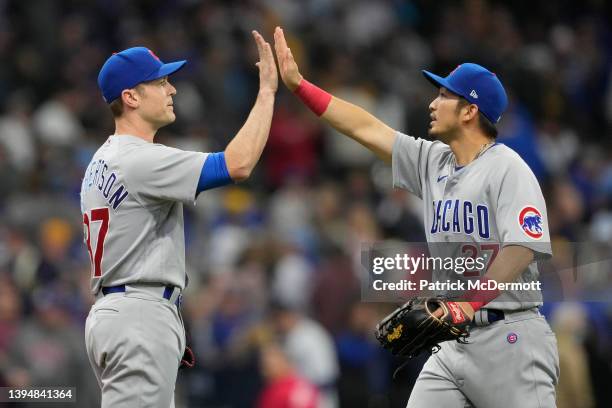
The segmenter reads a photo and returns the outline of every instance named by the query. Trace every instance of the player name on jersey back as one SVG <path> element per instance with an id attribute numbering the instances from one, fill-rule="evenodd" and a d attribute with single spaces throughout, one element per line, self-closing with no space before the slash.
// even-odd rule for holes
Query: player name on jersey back
<path id="1" fill-rule="evenodd" d="M 108 165 L 104 159 L 99 159 L 91 162 L 86 171 L 82 186 L 82 192 L 87 191 L 93 187 L 97 188 L 111 208 L 115 210 L 121 205 L 128 196 L 129 192 L 124 184 L 117 182 L 118 176 L 113 172 L 107 173 Z"/>

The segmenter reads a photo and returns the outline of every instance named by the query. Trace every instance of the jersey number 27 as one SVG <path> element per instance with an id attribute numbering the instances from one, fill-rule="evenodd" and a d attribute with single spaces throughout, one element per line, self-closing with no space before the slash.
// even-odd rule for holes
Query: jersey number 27
<path id="1" fill-rule="evenodd" d="M 108 231 L 109 223 L 109 207 L 103 207 L 101 208 L 97 208 L 83 214 L 85 240 L 93 268 L 93 273 L 94 277 L 100 277 L 102 274 L 101 265 L 104 249 L 104 242 Z M 95 253 L 92 249 L 91 243 L 90 224 L 96 222 L 101 222 L 98 232 L 96 243 Z"/>

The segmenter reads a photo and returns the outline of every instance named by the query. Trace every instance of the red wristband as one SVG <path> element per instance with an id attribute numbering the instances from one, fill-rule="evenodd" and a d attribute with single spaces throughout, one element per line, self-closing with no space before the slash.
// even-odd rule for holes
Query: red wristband
<path id="1" fill-rule="evenodd" d="M 479 284 L 480 288 L 469 291 L 466 295 L 467 301 L 472 307 L 475 312 L 499 296 L 501 292 L 497 288 L 493 289 L 487 289 L 486 287 L 489 281 L 495 281 L 485 276 L 484 276 L 480 279 Z"/>
<path id="2" fill-rule="evenodd" d="M 326 111 L 331 100 L 332 95 L 328 93 L 304 79 L 303 78 L 294 92 L 302 101 L 307 106 L 318 116 L 320 116 Z"/>

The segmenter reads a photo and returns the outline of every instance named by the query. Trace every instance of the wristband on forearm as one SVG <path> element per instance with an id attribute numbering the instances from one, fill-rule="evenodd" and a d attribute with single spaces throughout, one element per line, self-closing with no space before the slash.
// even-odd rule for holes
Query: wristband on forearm
<path id="1" fill-rule="evenodd" d="M 497 288 L 493 289 L 487 289 L 481 287 L 487 285 L 489 281 L 494 281 L 494 280 L 484 276 L 480 280 L 480 289 L 474 289 L 470 291 L 466 294 L 467 301 L 472 307 L 475 312 L 499 296 L 501 292 Z"/>
<path id="2" fill-rule="evenodd" d="M 317 116 L 321 116 L 327 109 L 331 101 L 332 95 L 323 90 L 304 79 L 303 78 L 294 92 L 306 106 L 314 112 Z"/>

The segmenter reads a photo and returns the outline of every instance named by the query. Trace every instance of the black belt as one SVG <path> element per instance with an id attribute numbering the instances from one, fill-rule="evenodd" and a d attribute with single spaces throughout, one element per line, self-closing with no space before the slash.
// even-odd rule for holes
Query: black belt
<path id="1" fill-rule="evenodd" d="M 113 293 L 121 293 L 126 292 L 126 285 L 124 284 L 122 285 L 104 287 L 103 286 L 101 290 L 103 295 L 107 295 Z M 168 285 L 164 287 L 163 299 L 170 300 L 175 289 L 175 286 Z M 179 295 L 176 300 L 175 303 L 176 306 L 179 307 L 181 302 L 181 295 Z"/>
<path id="2" fill-rule="evenodd" d="M 505 320 L 505 315 L 504 311 L 496 309 L 480 309 L 475 313 L 474 318 L 474 324 L 477 326 L 485 326 L 501 320 Z"/>
<path id="3" fill-rule="evenodd" d="M 502 310 L 492 309 L 485 309 L 487 310 L 488 318 L 489 322 L 491 323 L 505 319 L 505 315 L 503 311 Z"/>

